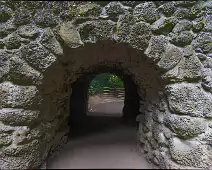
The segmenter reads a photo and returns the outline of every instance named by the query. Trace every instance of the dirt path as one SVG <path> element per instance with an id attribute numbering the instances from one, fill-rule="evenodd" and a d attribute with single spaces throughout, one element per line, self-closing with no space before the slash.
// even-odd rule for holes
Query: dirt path
<path id="1" fill-rule="evenodd" d="M 117 102 L 112 102 L 100 103 L 93 106 L 92 107 L 92 112 L 90 112 L 86 115 L 93 115 L 91 116 L 99 115 L 100 112 L 103 117 L 103 115 L 106 116 L 122 116 L 122 111 L 124 104 L 124 102 L 123 101 L 119 101 Z"/>
<path id="2" fill-rule="evenodd" d="M 122 113 L 122 109 L 124 105 L 124 100 L 120 99 L 121 98 L 112 97 L 112 96 L 108 98 L 106 98 L 101 95 L 97 95 L 93 96 L 90 96 L 88 102 L 89 108 L 89 112 L 93 112 L 108 113 Z M 106 106 L 108 105 L 104 103 L 108 103 L 109 103 L 109 104 L 112 108 Z"/>
<path id="3" fill-rule="evenodd" d="M 146 168 L 148 169 L 153 168 L 146 160 L 143 156 L 139 154 L 138 149 L 136 145 L 135 138 L 136 134 L 135 133 L 135 128 L 124 127 L 120 127 L 115 130 L 109 131 L 104 132 L 88 136 L 78 138 L 69 141 L 67 145 L 62 149 L 58 155 L 50 160 L 47 167 L 51 169 L 59 168 L 57 169 L 65 168 L 74 169 L 72 168 L 95 169 L 101 169 L 105 168 L 109 169 L 113 168 L 118 169 L 124 169 L 128 168 L 133 169 L 142 169 Z"/>
<path id="4" fill-rule="evenodd" d="M 139 151 L 138 147 L 136 143 L 136 127 L 131 126 L 123 124 L 120 117 L 120 113 L 118 114 L 114 114 L 112 118 L 110 113 L 109 114 L 110 116 L 105 116 L 105 114 L 99 113 L 89 113 L 88 115 L 94 114 L 96 116 L 87 116 L 86 122 L 83 126 L 77 129 L 73 129 L 73 133 L 69 141 L 61 151 L 55 156 L 49 159 L 47 165 L 47 169 L 60 169 L 64 168 L 69 169 L 81 169 L 79 168 L 88 169 L 124 169 L 128 168 L 133 169 L 151 169 L 153 166 L 147 162 L 147 161 L 144 157 Z M 116 107 L 120 108 L 121 103 L 105 103 L 98 106 L 96 110 L 106 112 L 110 112 Z"/>

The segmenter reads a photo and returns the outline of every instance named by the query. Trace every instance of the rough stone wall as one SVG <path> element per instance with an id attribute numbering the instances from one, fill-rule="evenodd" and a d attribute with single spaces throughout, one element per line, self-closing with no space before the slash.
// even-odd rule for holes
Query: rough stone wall
<path id="1" fill-rule="evenodd" d="M 212 5 L 211 1 L 144 1 L 100 2 L 22 2 L 0 1 L 0 114 L 0 169 L 18 169 L 37 168 L 45 161 L 49 153 L 57 149 L 58 144 L 66 141 L 65 135 L 68 130 L 67 119 L 69 111 L 69 97 L 72 93 L 71 84 L 82 74 L 89 71 L 98 66 L 107 66 L 112 69 L 119 68 L 123 69 L 125 73 L 131 75 L 139 88 L 138 93 L 141 97 L 140 106 L 141 113 L 137 119 L 140 123 L 138 134 L 140 142 L 144 144 L 147 159 L 164 168 L 212 168 L 212 50 Z"/>

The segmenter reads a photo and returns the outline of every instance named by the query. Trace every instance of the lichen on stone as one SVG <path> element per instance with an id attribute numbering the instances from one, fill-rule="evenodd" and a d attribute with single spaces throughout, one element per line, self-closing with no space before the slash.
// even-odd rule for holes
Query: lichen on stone
<path id="1" fill-rule="evenodd" d="M 175 11 L 176 10 L 175 3 L 173 0 L 172 2 L 168 2 L 160 6 L 159 6 L 158 10 L 165 14 L 165 16 L 170 17 Z"/>
<path id="2" fill-rule="evenodd" d="M 6 38 L 5 43 L 6 48 L 10 50 L 11 49 L 18 49 L 21 45 L 21 40 L 20 36 L 19 36 L 16 34 L 12 34 L 10 35 Z"/>
<path id="3" fill-rule="evenodd" d="M 2 5 L 0 4 L 1 5 L 0 8 L 0 22 L 5 22 L 11 18 L 12 14 L 13 10 L 12 12 L 11 8 L 7 7 L 6 5 Z"/>
<path id="4" fill-rule="evenodd" d="M 186 115 L 188 115 L 198 117 L 209 117 L 212 109 L 212 95 L 207 93 L 202 89 L 200 85 L 194 85 L 190 83 L 181 83 L 179 84 L 168 85 L 166 89 L 168 98 L 169 108 L 175 113 Z"/>
<path id="5" fill-rule="evenodd" d="M 147 47 L 152 34 L 151 29 L 149 24 L 141 21 L 142 22 L 138 22 L 132 26 L 131 31 L 129 35 L 129 42 L 132 47 L 133 45 L 133 47 L 144 51 Z"/>
<path id="6" fill-rule="evenodd" d="M 155 5 L 153 2 L 144 2 L 146 3 L 142 3 L 138 5 L 134 8 L 133 14 L 135 17 L 137 22 L 138 21 L 142 21 L 150 23 L 152 23 L 158 19 L 159 19 L 159 15 Z"/>
<path id="7" fill-rule="evenodd" d="M 56 55 L 60 56 L 63 55 L 63 50 L 60 44 L 55 37 L 53 32 L 50 28 L 46 28 L 43 33 L 40 40 L 41 44 L 45 47 L 51 52 Z"/>
<path id="8" fill-rule="evenodd" d="M 170 42 L 178 46 L 183 47 L 187 45 L 190 45 L 193 39 L 194 35 L 191 31 L 182 31 L 179 33 L 173 34 L 171 38 Z"/>
<path id="9" fill-rule="evenodd" d="M 4 75 L 8 74 L 9 70 L 10 58 L 10 56 L 6 51 L 1 49 L 0 52 L 0 81 L 2 79 Z"/>
<path id="10" fill-rule="evenodd" d="M 171 32 L 175 25 L 178 21 L 176 18 L 172 17 L 167 18 L 163 17 L 160 18 L 160 19 L 155 22 L 151 25 L 152 31 L 157 34 L 160 34 L 167 35 Z"/>
<path id="11" fill-rule="evenodd" d="M 170 142 L 170 151 L 172 159 L 174 160 L 178 163 L 182 165 L 193 167 L 206 167 L 209 162 L 210 162 L 209 157 L 206 157 L 205 154 L 201 154 L 203 153 L 205 149 L 204 148 L 200 143 L 192 141 L 184 141 L 177 138 L 173 138 Z"/>
<path id="12" fill-rule="evenodd" d="M 147 54 L 150 59 L 151 57 L 153 61 L 158 61 L 162 58 L 162 54 L 165 52 L 167 44 L 168 44 L 168 40 L 165 36 L 159 35 L 161 36 L 153 36 L 150 40 L 149 45 L 145 52 L 146 56 Z"/>
<path id="13" fill-rule="evenodd" d="M 27 25 L 24 25 L 19 27 L 17 31 L 18 31 L 18 33 L 21 37 L 28 38 L 36 38 L 38 36 L 39 32 L 38 27 L 36 25 L 32 25 L 31 24 Z"/>
<path id="14" fill-rule="evenodd" d="M 206 121 L 203 120 L 205 119 L 199 118 L 193 118 L 188 116 L 184 116 L 172 114 L 168 115 L 167 114 L 164 118 L 164 123 L 173 131 L 177 134 L 179 138 L 184 139 L 188 139 L 197 136 L 202 133 L 204 133 L 207 127 Z"/>
<path id="15" fill-rule="evenodd" d="M 37 10 L 37 11 L 34 16 L 34 19 L 35 23 L 41 27 L 52 27 L 57 25 L 59 21 L 58 22 L 59 18 L 56 16 L 55 16 L 51 10 L 47 10 L 41 9 L 43 10 Z"/>
<path id="16" fill-rule="evenodd" d="M 47 50 L 42 46 L 38 43 L 34 43 L 34 42 L 27 45 L 25 46 L 20 49 L 21 52 L 20 57 L 22 59 L 23 59 L 31 66 L 35 69 L 42 72 L 46 70 L 52 63 L 56 61 L 56 57 Z"/>

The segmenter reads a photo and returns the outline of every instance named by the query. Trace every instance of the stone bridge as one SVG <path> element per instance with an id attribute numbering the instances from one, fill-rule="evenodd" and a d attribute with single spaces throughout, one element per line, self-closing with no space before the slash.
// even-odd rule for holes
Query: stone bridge
<path id="1" fill-rule="evenodd" d="M 41 167 L 52 152 L 66 141 L 69 130 L 69 123 L 81 123 L 85 114 L 88 86 L 93 77 L 97 74 L 105 72 L 110 72 L 123 77 L 126 91 L 124 115 L 139 120 L 139 142 L 144 144 L 147 159 L 164 169 L 184 169 L 205 168 L 212 169 L 212 13 L 212 1 L 125 1 L 101 1 L 89 2 L 76 1 L 64 2 L 8 1 L 1 0 L 0 5 L 0 152 L 0 169 L 25 169 Z M 74 119 L 69 120 L 74 115 Z"/>

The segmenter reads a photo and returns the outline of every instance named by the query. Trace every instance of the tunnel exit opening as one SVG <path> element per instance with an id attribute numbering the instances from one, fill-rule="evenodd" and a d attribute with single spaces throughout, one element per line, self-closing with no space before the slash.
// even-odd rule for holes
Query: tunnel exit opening
<path id="1" fill-rule="evenodd" d="M 109 116 L 122 117 L 123 115 L 123 110 L 125 94 L 125 90 L 124 85 L 123 78 L 120 77 L 114 74 L 108 73 L 102 73 L 95 76 L 90 83 L 88 91 L 87 112 L 87 116 Z"/>

